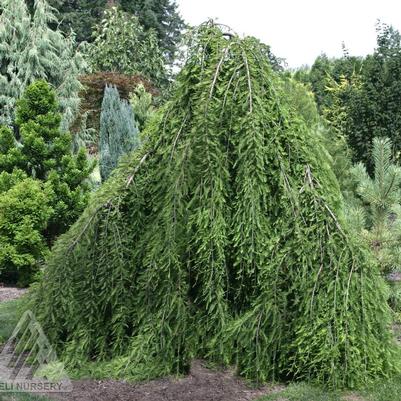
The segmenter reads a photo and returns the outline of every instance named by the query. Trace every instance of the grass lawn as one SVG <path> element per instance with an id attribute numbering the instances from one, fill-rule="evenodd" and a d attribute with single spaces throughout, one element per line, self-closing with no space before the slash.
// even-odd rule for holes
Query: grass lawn
<path id="1" fill-rule="evenodd" d="M 15 327 L 18 322 L 20 315 L 18 311 L 18 307 L 21 301 L 19 300 L 15 300 L 13 301 L 1 302 L 0 305 L 0 345 L 8 340 L 12 333 Z"/>
<path id="2" fill-rule="evenodd" d="M 401 400 L 401 376 L 392 380 L 378 382 L 371 386 L 365 390 L 356 392 L 334 392 L 330 391 L 303 383 L 289 385 L 284 391 L 274 394 L 266 396 L 257 401 L 397 401 Z"/>
<path id="3" fill-rule="evenodd" d="M 20 304 L 21 300 L 13 300 L 15 301 L 0 302 L 0 345 L 5 342 L 11 335 L 15 327 L 18 322 L 20 315 L 18 308 Z M 0 393 L 0 401 L 46 401 L 47 399 L 39 396 L 24 394 L 12 394 Z"/>

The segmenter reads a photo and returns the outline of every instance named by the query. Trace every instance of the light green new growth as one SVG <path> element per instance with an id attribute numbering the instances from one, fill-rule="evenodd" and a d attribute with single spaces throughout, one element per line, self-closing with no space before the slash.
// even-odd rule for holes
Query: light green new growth
<path id="1" fill-rule="evenodd" d="M 154 116 L 155 112 L 153 105 L 153 97 L 151 93 L 147 92 L 143 84 L 139 84 L 138 86 L 130 96 L 130 103 L 134 112 L 135 117 L 138 122 L 139 128 L 141 132 L 148 122 Z"/>
<path id="2" fill-rule="evenodd" d="M 358 386 L 378 376 L 389 376 L 398 369 L 392 336 L 389 331 L 390 317 L 382 279 L 367 250 L 350 235 L 342 214 L 342 197 L 327 154 L 318 137 L 288 103 L 281 84 L 258 41 L 225 34 L 212 23 L 200 27 L 171 99 L 144 132 L 144 146 L 122 163 L 96 195 L 78 222 L 57 243 L 32 301 L 46 331 L 71 365 L 91 370 L 90 360 L 102 361 L 102 372 L 109 376 L 139 379 L 187 372 L 192 358 L 200 357 L 219 363 L 236 365 L 241 376 L 262 382 L 272 379 L 301 379 L 318 381 L 333 386 Z"/>

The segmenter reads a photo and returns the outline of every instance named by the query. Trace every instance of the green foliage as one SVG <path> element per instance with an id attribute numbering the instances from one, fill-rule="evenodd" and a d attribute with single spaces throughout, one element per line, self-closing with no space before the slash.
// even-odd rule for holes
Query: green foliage
<path id="1" fill-rule="evenodd" d="M 370 154 L 371 142 L 372 138 L 370 134 L 364 136 L 363 141 L 361 136 L 354 134 L 359 132 L 360 128 L 355 125 L 360 123 L 362 118 L 366 118 L 368 113 L 371 122 L 373 114 L 364 112 L 364 105 L 367 105 L 365 96 L 363 79 L 361 75 L 354 74 L 349 77 L 341 76 L 338 82 L 333 79 L 328 80 L 327 90 L 331 97 L 331 105 L 323 108 L 323 114 L 329 124 L 335 131 L 344 135 L 352 151 L 353 161 L 365 161 L 370 172 L 372 168 Z M 355 114 L 358 114 L 358 121 L 353 119 Z"/>
<path id="2" fill-rule="evenodd" d="M 55 93 L 45 81 L 38 81 L 27 88 L 22 97 L 17 101 L 16 118 L 16 124 L 21 127 L 25 123 L 31 121 L 39 123 L 42 123 L 43 118 L 47 117 L 54 120 L 54 125 L 57 129 L 60 117 L 58 113 L 58 105 L 57 105 Z M 45 139 L 48 140 L 53 138 L 50 137 Z"/>
<path id="3" fill-rule="evenodd" d="M 399 397 L 401 390 L 401 376 L 397 376 L 391 380 L 387 380 L 380 382 L 376 382 L 372 384 L 369 388 L 363 391 L 362 396 L 363 397 L 373 401 L 390 401 L 395 400 Z"/>
<path id="4" fill-rule="evenodd" d="M 102 107 L 100 122 L 100 138 L 99 142 L 100 150 L 100 170 L 102 181 L 106 180 L 117 166 L 120 158 L 137 147 L 139 143 L 138 134 L 139 133 L 133 110 L 129 103 L 124 100 L 121 100 L 117 88 L 106 85 Z"/>
<path id="5" fill-rule="evenodd" d="M 397 153 L 401 148 L 401 108 L 399 100 L 401 93 L 401 36 L 393 27 L 378 23 L 377 29 L 377 47 L 373 54 L 363 59 L 348 56 L 341 59 L 331 61 L 324 57 L 317 59 L 310 72 L 300 71 L 296 76 L 301 80 L 310 84 L 315 94 L 320 110 L 329 122 L 344 135 L 351 149 L 354 162 L 363 162 L 367 167 L 369 173 L 373 172 L 373 167 L 371 154 L 373 137 L 388 137 L 391 141 Z"/>
<path id="6" fill-rule="evenodd" d="M 78 152 L 82 147 L 87 149 L 95 147 L 98 141 L 98 132 L 95 128 L 88 126 L 88 121 L 90 113 L 87 111 L 82 113 L 79 123 L 80 123 L 73 137 L 73 148 L 74 152 Z"/>
<path id="7" fill-rule="evenodd" d="M 0 125 L 0 172 L 3 171 L 12 172 L 14 168 L 22 168 L 26 163 L 25 159 L 11 129 Z"/>
<path id="8" fill-rule="evenodd" d="M 89 44 L 87 48 L 87 59 L 91 67 L 95 71 L 106 71 L 117 72 L 127 74 L 142 74 L 153 81 L 154 83 L 159 84 L 166 79 L 166 74 L 163 56 L 158 46 L 156 34 L 153 31 L 145 32 L 140 24 L 139 20 L 136 16 L 128 14 L 117 8 L 114 7 L 105 11 L 105 16 L 101 23 L 97 26 L 94 35 L 95 39 L 93 43 Z"/>
<path id="9" fill-rule="evenodd" d="M 155 112 L 153 105 L 153 97 L 151 93 L 147 91 L 145 87 L 141 84 L 139 84 L 130 97 L 130 102 L 132 106 L 134 113 L 136 119 L 138 123 L 139 129 L 141 131 L 143 130 L 149 120 L 154 116 Z"/>
<path id="10" fill-rule="evenodd" d="M 48 0 L 51 6 L 57 9 L 60 17 L 59 27 L 67 36 L 72 31 L 76 34 L 76 38 L 78 43 L 85 41 L 91 41 L 92 28 L 101 21 L 106 6 L 107 0 Z M 29 6 L 32 11 L 35 0 L 26 0 Z"/>
<path id="11" fill-rule="evenodd" d="M 106 83 L 110 86 L 115 86 L 118 90 L 122 99 L 129 100 L 131 95 L 139 85 L 143 84 L 147 91 L 155 95 L 159 95 L 159 93 L 151 83 L 140 75 L 131 75 L 109 72 L 97 72 L 92 74 L 81 76 L 80 80 L 84 86 L 84 90 L 82 93 L 81 112 L 79 117 L 74 125 L 74 133 L 82 129 L 84 134 L 91 141 L 90 135 L 93 139 L 93 145 L 90 153 L 93 154 L 97 153 L 100 125 L 100 119 L 101 109 Z"/>
<path id="12" fill-rule="evenodd" d="M 20 299 L 16 300 L 8 301 L 4 302 L 0 302 L 0 346 L 10 338 L 21 316 L 24 305 L 24 301 Z M 17 393 L 7 394 L 9 393 L 0 392 L 0 401 L 47 401 L 48 399 L 40 396 Z"/>
<path id="13" fill-rule="evenodd" d="M 320 123 L 321 120 L 314 97 L 313 92 L 305 85 L 299 82 L 293 78 L 286 76 L 283 73 L 282 78 L 283 91 L 288 98 L 288 102 L 295 110 L 302 117 L 309 128 L 313 128 Z"/>
<path id="14" fill-rule="evenodd" d="M 0 320 L 2 323 L 0 327 L 0 345 L 7 341 L 10 337 L 17 324 L 20 317 L 20 308 L 21 300 L 12 300 L 14 301 L 0 302 Z"/>
<path id="15" fill-rule="evenodd" d="M 78 42 L 88 41 L 92 42 L 92 27 L 100 23 L 104 15 L 104 12 L 110 3 L 119 4 L 124 11 L 139 18 L 140 24 L 144 27 L 146 32 L 151 31 L 156 31 L 158 44 L 168 62 L 172 64 L 181 35 L 181 32 L 184 27 L 184 23 L 178 12 L 176 3 L 171 0 L 116 0 L 112 2 L 105 0 L 49 0 L 50 4 L 58 10 L 60 14 L 60 27 L 67 35 L 72 30 L 76 33 Z M 27 0 L 28 4 L 33 8 L 33 0 Z"/>
<path id="16" fill-rule="evenodd" d="M 86 180 L 94 168 L 88 161 L 84 149 L 80 150 L 77 155 L 71 155 L 72 141 L 71 133 L 63 132 L 59 129 L 60 115 L 56 112 L 58 108 L 54 92 L 46 82 L 38 81 L 27 88 L 23 96 L 19 101 L 16 113 L 16 120 L 19 125 L 22 143 L 21 152 L 26 162 L 25 171 L 31 176 L 47 182 L 51 185 L 54 196 L 50 199 L 54 212 L 48 226 L 46 237 L 51 242 L 71 225 L 78 217 L 86 206 L 89 194 L 89 188 Z"/>
<path id="17" fill-rule="evenodd" d="M 387 377 L 399 369 L 394 341 L 389 330 L 390 315 L 383 281 L 367 249 L 351 235 L 342 212 L 342 196 L 321 139 L 290 106 L 279 77 L 275 74 L 258 41 L 252 38 L 227 37 L 221 29 L 210 22 L 201 26 L 171 98 L 145 130 L 143 146 L 124 161 L 97 193 L 78 221 L 55 245 L 42 281 L 32 296 L 31 302 L 46 331 L 72 367 L 86 366 L 96 358 L 113 377 L 144 378 L 187 372 L 192 358 L 201 357 L 221 364 L 235 364 L 241 376 L 261 382 L 279 378 L 317 381 L 332 386 L 359 386 L 379 376 Z"/>
<path id="18" fill-rule="evenodd" d="M 401 168 L 392 162 L 392 143 L 386 138 L 374 138 L 372 154 L 374 162 L 374 178 L 370 177 L 365 166 L 361 162 L 350 171 L 356 184 L 356 191 L 359 203 L 355 202 L 348 207 L 348 217 L 351 224 L 371 249 L 377 261 L 383 275 L 390 277 L 392 272 L 399 271 L 401 264 L 401 184 Z M 399 311 L 401 295 L 396 283 L 391 285 L 390 304 L 395 311 Z"/>
<path id="19" fill-rule="evenodd" d="M 310 87 L 315 96 L 316 102 L 320 111 L 331 106 L 333 100 L 331 93 L 326 89 L 332 79 L 333 80 L 338 83 L 342 77 L 348 78 L 355 74 L 358 74 L 362 67 L 362 59 L 359 57 L 351 57 L 345 50 L 343 57 L 336 59 L 330 59 L 324 54 L 317 57 L 313 65 L 309 68 L 303 67 L 297 70 L 294 74 L 294 78 Z"/>
<path id="20" fill-rule="evenodd" d="M 78 93 L 81 87 L 77 77 L 85 68 L 85 64 L 79 52 L 75 52 L 75 45 L 73 36 L 65 37 L 58 29 L 51 29 L 50 25 L 58 22 L 53 10 L 45 0 L 35 0 L 32 17 L 28 11 L 25 0 L 2 0 L 0 7 L 0 24 L 1 28 L 0 33 L 0 123 L 13 125 L 14 111 L 17 99 L 21 96 L 27 86 L 37 79 L 47 79 L 57 90 L 63 114 L 62 127 L 67 130 L 74 119 L 79 107 L 79 100 Z"/>
<path id="21" fill-rule="evenodd" d="M 366 58 L 363 71 L 361 88 L 353 94 L 352 101 L 347 104 L 347 135 L 350 143 L 355 153 L 355 160 L 364 162 L 368 165 L 368 169 L 372 170 L 370 153 L 373 137 L 388 137 L 397 151 L 401 149 L 400 122 L 401 108 L 399 102 L 401 94 L 401 43 L 399 33 L 391 27 L 384 25 L 378 25 L 378 46 L 373 55 Z"/>
<path id="22" fill-rule="evenodd" d="M 16 117 L 20 135 L 20 142 L 17 141 L 9 128 L 0 128 L 0 204 L 2 212 L 0 216 L 0 270 L 3 276 L 10 276 L 13 280 L 17 277 L 21 284 L 29 283 L 55 238 L 66 230 L 78 217 L 87 204 L 90 189 L 86 181 L 94 167 L 88 163 L 85 151 L 81 150 L 76 156 L 71 154 L 72 137 L 70 133 L 61 132 L 60 127 L 61 115 L 57 112 L 58 108 L 54 91 L 45 81 L 37 81 L 29 86 L 17 104 Z"/>
<path id="23" fill-rule="evenodd" d="M 320 137 L 330 155 L 330 164 L 339 182 L 342 193 L 347 200 L 353 197 L 354 184 L 350 172 L 352 165 L 352 160 L 351 153 L 346 140 L 342 133 L 341 128 L 332 123 L 328 124 L 326 120 L 320 116 L 317 107 L 313 93 L 309 90 L 307 85 L 301 83 L 297 80 L 293 78 L 284 76 L 283 83 L 283 88 L 288 98 L 288 102 L 300 116 L 302 116 L 309 129 L 314 130 L 316 135 Z M 338 113 L 338 109 L 333 106 L 330 108 L 325 108 L 324 111 L 330 112 L 333 117 L 341 119 L 341 113 Z"/>
<path id="24" fill-rule="evenodd" d="M 319 106 L 320 106 L 326 103 L 325 99 L 326 95 L 325 87 L 327 78 L 329 73 L 331 69 L 331 65 L 330 61 L 326 55 L 322 54 L 323 55 L 318 56 L 311 68 L 307 69 L 304 67 L 295 72 L 294 77 L 301 82 L 308 84 L 315 95 L 316 101 Z"/>
<path id="25" fill-rule="evenodd" d="M 185 25 L 177 9 L 177 3 L 173 0 L 120 0 L 119 2 L 123 10 L 138 16 L 139 21 L 146 31 L 153 30 L 156 32 L 160 47 L 165 55 L 166 59 L 169 63 L 173 63 L 177 47 L 181 37 L 181 33 Z"/>
<path id="26" fill-rule="evenodd" d="M 8 281 L 18 279 L 20 285 L 24 286 L 31 282 L 35 273 L 39 270 L 39 264 L 44 258 L 48 251 L 46 242 L 42 234 L 47 227 L 49 219 L 52 214 L 52 209 L 49 203 L 50 192 L 43 187 L 39 181 L 28 178 L 17 182 L 7 190 L 0 192 L 0 225 L 0 276 Z M 8 173 L 2 172 L 0 176 L 0 182 L 4 181 L 5 177 Z"/>
<path id="27" fill-rule="evenodd" d="M 181 69 L 184 65 L 187 58 L 188 54 L 187 50 L 192 47 L 193 43 L 197 41 L 197 36 L 198 28 L 189 26 L 185 31 L 182 36 L 179 48 L 177 52 L 175 63 L 175 68 Z M 287 74 L 285 71 L 286 63 L 285 59 L 277 56 L 272 52 L 270 46 L 262 42 L 258 41 L 260 49 L 261 56 L 267 59 L 270 63 L 273 70 L 277 72 L 283 73 L 283 76 Z M 228 27 L 227 36 L 235 35 L 237 34 Z"/>
<path id="28" fill-rule="evenodd" d="M 372 154 L 374 162 L 374 178 L 370 177 L 365 166 L 361 163 L 357 164 L 351 171 L 356 183 L 356 191 L 364 206 L 354 210 L 357 218 L 354 222 L 356 227 L 360 227 L 362 234 L 375 254 L 382 272 L 388 274 L 401 265 L 401 250 L 400 246 L 401 238 L 401 168 L 392 163 L 392 142 L 386 138 L 374 138 Z"/>

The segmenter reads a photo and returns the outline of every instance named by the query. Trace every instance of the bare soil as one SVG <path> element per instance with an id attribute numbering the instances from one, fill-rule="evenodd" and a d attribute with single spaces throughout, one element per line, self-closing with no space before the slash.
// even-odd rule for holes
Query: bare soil
<path id="1" fill-rule="evenodd" d="M 168 378 L 155 380 L 143 383 L 132 383 L 113 381 L 104 381 L 82 380 L 73 382 L 74 389 L 72 393 L 58 394 L 47 394 L 46 397 L 59 401 L 248 401 L 255 400 L 266 394 L 281 391 L 283 386 L 274 386 L 259 388 L 253 388 L 237 377 L 230 371 L 214 371 L 207 369 L 202 361 L 195 361 L 188 376 L 178 379 Z"/>

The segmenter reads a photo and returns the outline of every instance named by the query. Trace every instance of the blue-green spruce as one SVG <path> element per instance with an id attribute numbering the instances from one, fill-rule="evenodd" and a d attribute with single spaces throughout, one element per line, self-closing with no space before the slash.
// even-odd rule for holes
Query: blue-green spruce
<path id="1" fill-rule="evenodd" d="M 99 141 L 100 159 L 100 170 L 102 181 L 106 180 L 117 166 L 120 158 L 137 147 L 139 143 L 138 135 L 139 131 L 132 106 L 127 101 L 120 99 L 119 93 L 116 87 L 106 85 L 102 106 L 100 120 L 100 137 Z"/>

